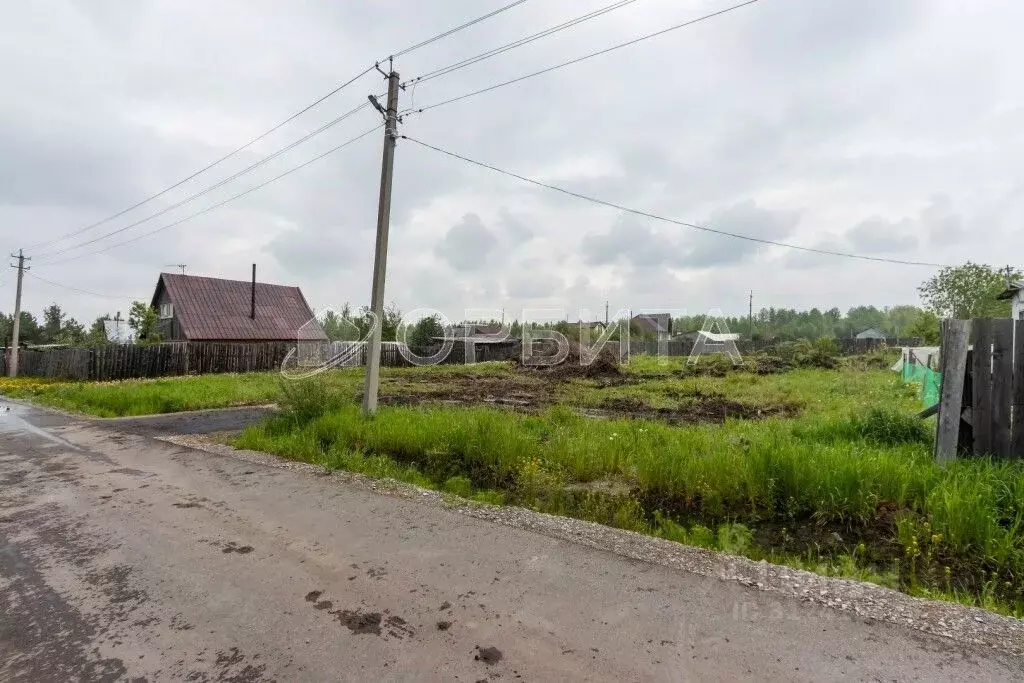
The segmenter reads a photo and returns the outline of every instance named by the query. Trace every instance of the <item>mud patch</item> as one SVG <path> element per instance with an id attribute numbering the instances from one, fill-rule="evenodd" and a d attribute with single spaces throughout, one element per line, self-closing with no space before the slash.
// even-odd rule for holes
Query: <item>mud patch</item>
<path id="1" fill-rule="evenodd" d="M 360 635 L 368 634 L 373 635 L 380 636 L 383 617 L 382 613 L 367 613 L 360 610 L 340 610 L 335 612 L 331 612 L 341 624 L 348 628 L 353 634 Z"/>
<path id="2" fill-rule="evenodd" d="M 415 630 L 408 624 L 406 620 L 400 617 L 391 615 L 385 619 L 385 624 L 388 629 L 388 635 L 399 639 L 403 639 L 407 637 L 411 637 L 415 635 Z"/>
<path id="3" fill-rule="evenodd" d="M 229 542 L 221 551 L 226 554 L 235 553 L 245 555 L 253 552 L 254 548 L 248 545 L 239 545 L 234 542 Z"/>
<path id="4" fill-rule="evenodd" d="M 606 397 L 597 409 L 585 409 L 586 414 L 603 417 L 635 419 L 646 419 L 666 422 L 670 424 L 722 423 L 727 419 L 755 420 L 776 417 L 794 417 L 800 413 L 800 405 L 789 403 L 752 405 L 729 399 L 721 394 L 708 394 L 697 392 L 690 401 L 681 403 L 676 407 L 655 408 L 647 404 L 640 398 L 628 397 Z"/>
<path id="5" fill-rule="evenodd" d="M 491 647 L 481 648 L 480 646 L 476 646 L 476 653 L 474 656 L 474 660 L 482 662 L 488 665 L 493 665 L 499 662 L 503 658 L 503 654 L 497 647 Z"/>
<path id="6" fill-rule="evenodd" d="M 305 599 L 308 602 L 317 602 L 319 598 L 323 593 L 322 591 L 318 590 L 313 590 L 306 594 Z"/>

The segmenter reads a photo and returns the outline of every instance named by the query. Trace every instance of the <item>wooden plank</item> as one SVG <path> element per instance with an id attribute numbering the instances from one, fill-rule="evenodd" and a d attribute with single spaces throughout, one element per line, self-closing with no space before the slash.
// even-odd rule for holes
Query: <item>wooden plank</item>
<path id="1" fill-rule="evenodd" d="M 975 457 L 990 454 L 993 450 L 992 418 L 993 414 L 992 399 L 992 359 L 993 319 L 983 318 L 973 320 L 973 396 L 972 403 L 973 449 Z"/>
<path id="2" fill-rule="evenodd" d="M 966 369 L 966 356 L 971 324 L 968 320 L 947 320 L 942 323 L 942 350 L 941 354 L 942 376 L 940 395 L 940 405 L 935 446 L 936 461 L 943 464 L 956 459 L 963 394 L 964 376 Z"/>
<path id="3" fill-rule="evenodd" d="M 1013 409 L 1012 416 L 1011 455 L 1016 458 L 1024 458 L 1024 320 L 1015 320 L 1014 347 L 1014 368 L 1012 386 L 1012 397 Z"/>
<path id="4" fill-rule="evenodd" d="M 992 331 L 993 345 L 992 358 L 992 415 L 992 453 L 999 458 L 1011 458 L 1011 408 L 1013 400 L 1013 341 L 1014 321 L 1008 317 L 993 320 Z"/>

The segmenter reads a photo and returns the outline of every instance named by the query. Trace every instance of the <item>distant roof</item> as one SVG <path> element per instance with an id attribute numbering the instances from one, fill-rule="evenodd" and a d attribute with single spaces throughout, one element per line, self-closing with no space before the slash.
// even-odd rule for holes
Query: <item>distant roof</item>
<path id="1" fill-rule="evenodd" d="M 997 299 L 1012 299 L 1019 292 L 1024 289 L 1024 282 L 1018 281 L 1011 281 L 1005 290 L 998 295 Z"/>
<path id="2" fill-rule="evenodd" d="M 633 322 L 637 323 L 653 332 L 664 333 L 669 333 L 671 330 L 671 315 L 668 313 L 656 313 L 654 314 L 638 314 L 632 317 Z"/>
<path id="3" fill-rule="evenodd" d="M 256 319 L 250 318 L 251 294 L 251 282 L 161 272 L 152 300 L 154 307 L 162 289 L 166 289 L 174 308 L 174 314 L 187 340 L 277 341 L 328 340 L 299 288 L 256 282 Z"/>
<path id="4" fill-rule="evenodd" d="M 887 338 L 884 332 L 882 332 L 874 328 L 869 328 L 861 332 L 856 335 L 856 339 L 885 339 Z"/>

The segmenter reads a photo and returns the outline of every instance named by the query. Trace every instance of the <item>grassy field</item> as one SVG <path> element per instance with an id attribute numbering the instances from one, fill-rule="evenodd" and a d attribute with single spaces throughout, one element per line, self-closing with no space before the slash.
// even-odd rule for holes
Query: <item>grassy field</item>
<path id="1" fill-rule="evenodd" d="M 501 364 L 384 370 L 379 415 L 369 422 L 358 413 L 363 374 L 358 370 L 333 371 L 299 383 L 273 374 L 205 376 L 99 384 L 0 380 L 0 392 L 70 410 L 98 415 L 128 415 L 247 404 L 279 403 L 283 413 L 238 435 L 234 445 L 376 476 L 387 476 L 484 502 L 517 504 L 816 571 L 877 582 L 915 594 L 977 604 L 1004 613 L 1024 616 L 1024 464 L 962 461 L 941 469 L 932 461 L 930 425 L 912 416 L 921 407 L 914 391 L 879 363 L 850 362 L 837 369 L 799 369 L 778 373 L 688 371 L 679 360 L 634 359 L 623 374 L 605 377 L 551 377 Z"/>
<path id="2" fill-rule="evenodd" d="M 273 404 L 279 399 L 283 387 L 295 381 L 283 379 L 278 372 L 206 375 L 100 382 L 90 382 L 0 377 L 0 394 L 76 413 L 101 417 L 135 416 L 237 406 Z M 469 368 L 462 366 L 447 366 L 442 368 L 408 369 L 382 368 L 382 392 L 402 388 L 408 380 L 423 377 L 447 377 L 471 374 L 484 377 L 506 373 L 507 366 L 499 364 L 482 364 Z M 340 392 L 350 391 L 354 394 L 362 390 L 363 377 L 360 370 L 342 370 L 322 374 L 319 381 L 328 383 Z"/>
<path id="3" fill-rule="evenodd" d="M 532 413 L 482 405 L 441 406 L 430 403 L 384 407 L 374 421 L 364 421 L 354 400 L 336 379 L 298 385 L 282 399 L 283 414 L 243 433 L 234 444 L 326 466 L 394 478 L 488 502 L 517 504 L 818 571 L 878 582 L 916 594 L 978 604 L 1001 612 L 1024 617 L 1024 466 L 968 460 L 943 469 L 932 462 L 930 429 L 912 415 L 920 407 L 913 388 L 902 385 L 897 374 L 882 370 L 798 370 L 776 375 L 682 376 L 641 367 L 615 383 L 580 378 L 548 383 L 549 402 Z M 788 403 L 800 411 L 798 416 L 668 424 L 665 410 L 724 396 L 751 407 Z M 593 419 L 585 409 L 609 404 L 609 397 L 649 406 L 651 419 Z M 488 369 L 489 377 L 469 377 L 476 385 L 498 380 L 521 389 L 520 371 Z M 391 391 L 422 383 L 421 376 L 391 377 Z M 432 384 L 461 382 L 466 376 L 435 376 Z"/>

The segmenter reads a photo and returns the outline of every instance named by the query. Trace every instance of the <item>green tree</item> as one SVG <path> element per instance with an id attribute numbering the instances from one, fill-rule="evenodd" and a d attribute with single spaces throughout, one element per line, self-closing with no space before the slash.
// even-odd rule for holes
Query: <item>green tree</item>
<path id="1" fill-rule="evenodd" d="M 162 340 L 157 330 L 159 318 L 157 309 L 141 301 L 134 301 L 131 305 L 128 318 L 128 325 L 135 333 L 136 342 L 144 344 L 156 344 Z"/>
<path id="2" fill-rule="evenodd" d="M 420 320 L 414 325 L 408 335 L 408 343 L 411 347 L 419 349 L 428 347 L 435 342 L 433 338 L 444 336 L 444 330 L 438 315 L 431 315 Z"/>
<path id="3" fill-rule="evenodd" d="M 56 343 L 61 334 L 63 328 L 65 315 L 58 304 L 54 303 L 44 309 L 43 316 L 42 335 L 43 343 Z"/>
<path id="4" fill-rule="evenodd" d="M 938 345 L 941 339 L 940 324 L 940 319 L 933 311 L 923 311 L 913 323 L 907 327 L 902 335 L 912 337 L 920 337 L 925 345 Z"/>
<path id="5" fill-rule="evenodd" d="M 996 298 L 1005 289 L 1006 275 L 987 265 L 968 262 L 962 266 L 942 268 L 938 273 L 921 284 L 918 289 L 922 300 L 931 311 L 943 318 L 966 319 L 982 317 L 1005 317 L 1011 314 L 1011 303 Z M 1011 273 L 1011 278 L 1020 279 L 1020 273 Z"/>
<path id="6" fill-rule="evenodd" d="M 83 343 L 90 347 L 98 347 L 107 345 L 110 342 L 106 331 L 105 320 L 111 319 L 109 315 L 97 317 L 90 327 L 84 338 Z"/>
<path id="7" fill-rule="evenodd" d="M 19 344 L 36 344 L 43 343 L 43 339 L 42 330 L 35 317 L 27 311 L 22 311 L 20 317 L 19 340 Z M 13 314 L 9 315 L 4 315 L 0 314 L 0 346 L 8 346 L 11 341 L 13 333 Z"/>

